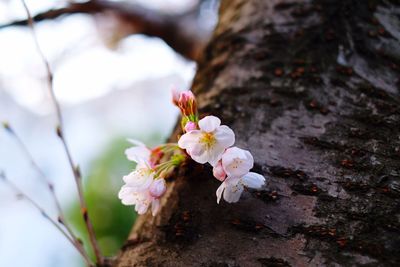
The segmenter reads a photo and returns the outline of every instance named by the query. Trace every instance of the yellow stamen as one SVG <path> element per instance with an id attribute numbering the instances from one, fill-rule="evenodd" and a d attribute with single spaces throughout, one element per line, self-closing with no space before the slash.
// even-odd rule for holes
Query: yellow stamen
<path id="1" fill-rule="evenodd" d="M 207 148 L 208 149 L 212 147 L 216 142 L 216 141 L 215 137 L 213 133 L 204 133 L 200 139 L 200 142 L 205 144 Z"/>

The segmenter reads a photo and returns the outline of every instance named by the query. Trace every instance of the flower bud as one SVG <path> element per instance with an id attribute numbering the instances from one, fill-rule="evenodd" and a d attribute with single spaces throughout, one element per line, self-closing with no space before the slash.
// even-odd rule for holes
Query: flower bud
<path id="1" fill-rule="evenodd" d="M 180 93 L 179 106 L 183 115 L 190 117 L 195 116 L 197 116 L 197 107 L 195 98 L 192 92 L 190 91 L 185 91 Z"/>
<path id="2" fill-rule="evenodd" d="M 182 115 L 191 118 L 197 117 L 197 107 L 195 97 L 191 91 L 186 91 L 178 92 L 174 89 L 172 92 L 172 100 L 174 104 L 180 108 Z"/>
<path id="3" fill-rule="evenodd" d="M 187 122 L 184 128 L 185 131 L 188 132 L 192 131 L 197 129 L 197 127 L 196 123 L 195 123 L 191 121 L 190 121 L 188 122 Z"/>
<path id="4" fill-rule="evenodd" d="M 160 179 L 154 180 L 150 186 L 149 191 L 150 195 L 155 198 L 159 198 L 165 193 L 166 189 L 166 183 L 164 179 L 162 178 Z"/>
<path id="5" fill-rule="evenodd" d="M 195 99 L 195 98 L 192 92 L 190 91 L 184 91 L 180 93 L 180 95 L 179 102 L 184 103 L 186 103 L 190 101 Z"/>
<path id="6" fill-rule="evenodd" d="M 226 177 L 226 174 L 222 166 L 222 162 L 220 160 L 217 164 L 217 165 L 214 166 L 213 170 L 213 174 L 215 178 L 221 181 L 224 181 Z"/>

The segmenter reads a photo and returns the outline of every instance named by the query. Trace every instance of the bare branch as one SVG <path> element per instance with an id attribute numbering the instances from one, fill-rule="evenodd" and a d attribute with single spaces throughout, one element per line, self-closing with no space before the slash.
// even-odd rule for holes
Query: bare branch
<path id="1" fill-rule="evenodd" d="M 33 157 L 29 150 L 18 134 L 15 131 L 8 122 L 3 122 L 3 126 L 9 134 L 13 137 L 20 148 L 24 153 L 27 158 L 35 170 L 39 175 L 42 181 L 46 184 L 49 191 L 52 197 L 58 212 L 58 221 L 64 226 L 67 231 L 69 235 L 77 245 L 77 248 L 82 256 L 84 257 L 86 261 L 90 261 L 89 257 L 84 249 L 83 244 L 81 244 L 80 239 L 76 236 L 67 222 L 59 200 L 56 195 L 54 185 L 47 177 L 43 171 L 36 162 Z"/>
<path id="2" fill-rule="evenodd" d="M 26 200 L 34 206 L 44 217 L 47 220 L 70 242 L 78 251 L 82 256 L 86 262 L 88 266 L 93 267 L 95 266 L 91 261 L 87 255 L 82 248 L 81 245 L 78 240 L 75 240 L 65 232 L 57 222 L 57 221 L 53 220 L 43 208 L 35 201 L 31 198 L 25 193 L 14 183 L 10 180 L 8 178 L 4 172 L 0 170 L 0 176 L 1 180 L 7 184 L 16 194 L 19 198 L 22 198 Z"/>
<path id="3" fill-rule="evenodd" d="M 88 215 L 87 207 L 83 193 L 82 182 L 82 178 L 79 170 L 76 166 L 73 160 L 68 146 L 66 140 L 64 136 L 63 125 L 63 120 L 60 106 L 54 92 L 53 83 L 53 75 L 49 64 L 40 47 L 35 31 L 34 22 L 29 10 L 24 0 L 21 0 L 22 2 L 28 18 L 28 26 L 31 28 L 34 41 L 37 49 L 46 68 L 47 73 L 47 77 L 48 87 L 50 92 L 51 98 L 55 108 L 58 121 L 57 133 L 61 140 L 71 169 L 73 173 L 75 182 L 77 187 L 82 214 L 85 224 L 87 230 L 89 235 L 90 242 L 94 251 L 96 258 L 96 262 L 100 265 L 102 265 L 104 260 L 97 243 L 92 223 Z"/>
<path id="4" fill-rule="evenodd" d="M 190 31 L 183 29 L 191 17 L 190 21 L 195 21 L 195 10 L 191 10 L 182 14 L 173 15 L 163 14 L 150 9 L 145 8 L 136 4 L 125 2 L 105 0 L 90 0 L 86 2 L 72 3 L 62 8 L 49 10 L 38 14 L 32 17 L 33 21 L 37 22 L 54 19 L 66 15 L 82 13 L 87 14 L 95 14 L 105 12 L 112 12 L 127 24 L 132 26 L 129 34 L 140 33 L 147 35 L 161 38 L 172 48 L 178 53 L 189 59 L 196 60 L 206 40 L 201 31 Z M 6 24 L 0 25 L 0 29 L 12 26 L 25 26 L 29 25 L 29 19 L 10 22 Z"/>

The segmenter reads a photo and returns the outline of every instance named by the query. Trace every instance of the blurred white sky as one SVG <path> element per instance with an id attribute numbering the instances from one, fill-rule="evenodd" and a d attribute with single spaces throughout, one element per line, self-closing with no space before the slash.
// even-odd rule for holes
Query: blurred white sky
<path id="1" fill-rule="evenodd" d="M 194 75 L 194 65 L 186 61 L 175 53 L 159 39 L 146 37 L 138 35 L 126 38 L 116 49 L 112 51 L 105 47 L 99 35 L 93 18 L 85 15 L 74 15 L 63 19 L 52 21 L 47 21 L 37 24 L 36 29 L 39 42 L 54 71 L 54 84 L 56 93 L 61 102 L 75 103 L 100 96 L 114 89 L 125 89 L 134 81 L 180 73 L 187 80 Z M 7 91 L 12 94 L 19 103 L 27 107 L 34 112 L 43 114 L 51 110 L 49 104 L 47 92 L 42 89 L 46 78 L 43 64 L 39 57 L 28 29 L 19 27 L 0 30 L 0 82 Z M 24 11 L 19 0 L 3 2 L 0 8 L 0 22 L 26 17 Z M 32 0 L 27 2 L 33 14 L 56 5 L 62 1 Z M 164 2 L 159 6 L 182 8 L 194 1 L 190 0 L 163 1 L 154 0 L 155 4 L 151 1 L 141 1 L 155 5 L 159 2 Z M 1 13 L 5 13 L 2 20 Z M 170 1 L 170 5 L 165 4 Z"/>
<path id="2" fill-rule="evenodd" d="M 98 29 L 93 18 L 85 15 L 74 15 L 53 21 L 43 22 L 37 25 L 36 30 L 40 44 L 53 69 L 56 94 L 62 105 L 66 127 L 66 133 L 74 158 L 82 167 L 84 174 L 92 159 L 101 152 L 104 146 L 115 136 L 138 137 L 157 132 L 168 135 L 176 120 L 177 112 L 170 102 L 170 89 L 173 84 L 183 89 L 188 89 L 195 72 L 195 64 L 179 56 L 159 39 L 136 35 L 126 38 L 113 50 L 106 48 L 98 33 Z M 67 204 L 76 196 L 73 180 L 59 141 L 54 133 L 55 122 L 53 108 L 49 100 L 43 64 L 38 55 L 28 29 L 21 26 L 0 30 L 0 121 L 8 120 L 21 135 L 39 164 L 53 180 L 63 202 Z M 57 232 L 26 202 L 16 201 L 12 193 L 0 183 L 0 266 L 13 266 L 18 267 L 75 266 L 80 258 L 67 241 Z M 54 214 L 54 209 L 46 190 L 40 182 L 13 141 L 4 131 L 0 129 L 0 169 L 4 169 L 13 180 Z M 138 0 L 141 4 L 168 12 L 178 12 L 193 5 L 196 0 Z M 20 0 L 0 0 L 0 24 L 25 16 Z M 43 0 L 25 0 L 33 14 L 63 4 L 65 1 Z"/>

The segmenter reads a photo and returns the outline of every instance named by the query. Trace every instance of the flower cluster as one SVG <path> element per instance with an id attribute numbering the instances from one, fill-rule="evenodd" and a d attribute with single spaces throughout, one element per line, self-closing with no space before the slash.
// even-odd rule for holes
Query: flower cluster
<path id="1" fill-rule="evenodd" d="M 153 216 L 157 213 L 160 207 L 160 199 L 166 191 L 166 184 L 165 180 L 175 167 L 179 166 L 188 156 L 193 160 L 201 164 L 209 163 L 213 168 L 213 174 L 215 178 L 222 182 L 216 192 L 218 204 L 222 196 L 227 203 L 238 202 L 245 187 L 259 189 L 265 184 L 265 176 L 249 171 L 253 168 L 254 162 L 253 157 L 249 151 L 233 146 L 235 142 L 235 134 L 227 125 L 221 125 L 221 120 L 214 116 L 207 116 L 199 120 L 196 101 L 194 95 L 189 91 L 184 92 L 173 92 L 173 102 L 181 111 L 182 117 L 181 126 L 184 133 L 179 139 L 178 144 L 165 144 L 151 150 L 138 141 L 130 140 L 135 146 L 126 150 L 127 158 L 137 163 L 135 170 L 128 175 L 123 177 L 125 184 L 119 192 L 119 197 L 124 205 L 135 205 L 135 210 L 140 214 L 144 214 L 151 205 Z"/>
<path id="2" fill-rule="evenodd" d="M 124 205 L 135 205 L 135 209 L 138 214 L 145 214 L 151 205 L 152 215 L 156 215 L 160 207 L 160 199 L 166 191 L 166 183 L 164 177 L 168 175 L 168 172 L 172 171 L 174 167 L 178 166 L 184 161 L 185 157 L 177 148 L 176 144 L 168 144 L 162 145 L 151 150 L 139 141 L 128 139 L 135 146 L 126 150 L 125 153 L 128 159 L 136 163 L 136 168 L 130 173 L 122 178 L 125 183 L 122 187 L 119 193 L 119 197 Z M 166 155 L 169 159 L 168 161 L 162 162 L 161 161 Z"/>

